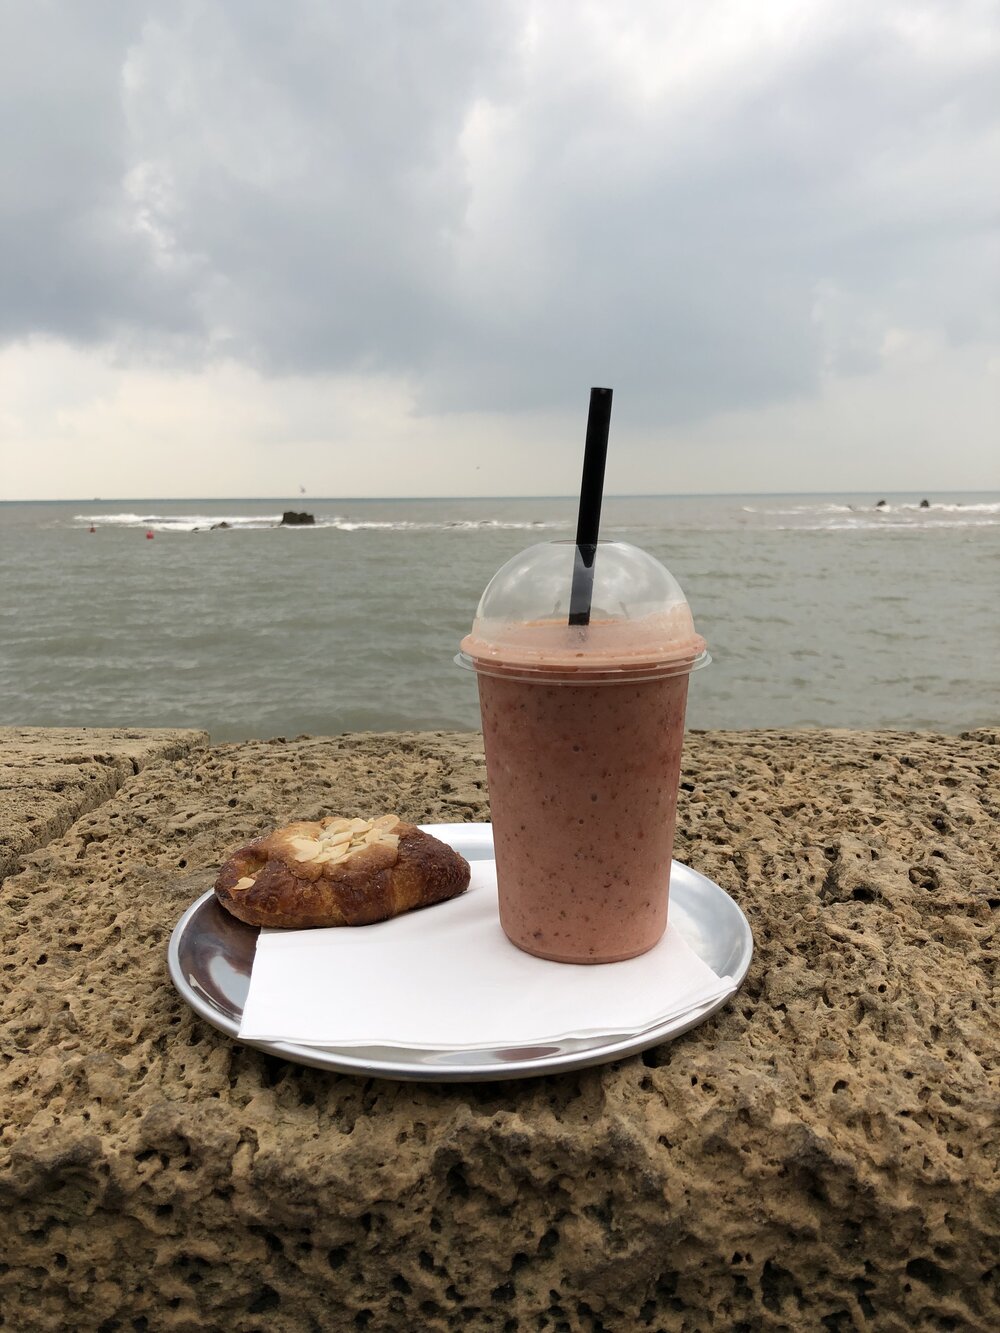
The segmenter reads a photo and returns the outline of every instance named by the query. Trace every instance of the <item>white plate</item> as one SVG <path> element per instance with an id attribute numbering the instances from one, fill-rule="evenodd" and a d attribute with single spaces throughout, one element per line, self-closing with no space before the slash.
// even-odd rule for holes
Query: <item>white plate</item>
<path id="1" fill-rule="evenodd" d="M 551 1041 L 540 1031 L 534 1044 L 520 1047 L 466 1051 L 418 1050 L 389 1047 L 316 1048 L 288 1042 L 245 1042 L 250 1046 L 297 1063 L 354 1075 L 435 1082 L 511 1079 L 569 1071 L 626 1057 L 674 1038 L 698 1025 L 733 997 L 727 996 L 694 1013 L 647 1030 L 592 1038 Z M 257 928 L 243 924 L 221 909 L 210 889 L 185 912 L 173 931 L 168 950 L 168 969 L 178 992 L 197 1014 L 237 1041 L 256 946 Z M 671 874 L 669 929 L 678 930 L 691 948 L 715 973 L 732 977 L 738 987 L 746 976 L 754 946 L 749 925 L 741 909 L 720 886 L 675 860 Z M 425 825 L 424 830 L 449 844 L 470 861 L 494 857 L 491 824 Z"/>

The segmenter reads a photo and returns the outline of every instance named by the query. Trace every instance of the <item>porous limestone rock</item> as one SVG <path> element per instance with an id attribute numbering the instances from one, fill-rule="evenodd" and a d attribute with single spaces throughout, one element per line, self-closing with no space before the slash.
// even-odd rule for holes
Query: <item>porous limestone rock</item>
<path id="1" fill-rule="evenodd" d="M 61 729 L 0 726 L 0 880 L 21 866 L 23 854 L 63 834 L 79 815 L 104 803 L 121 785 L 124 780 L 158 759 L 173 759 L 209 742 L 207 733 L 185 729 L 90 728 Z"/>
<path id="2" fill-rule="evenodd" d="M 168 936 L 186 905 L 207 888 L 226 852 L 291 817 L 394 811 L 419 823 L 488 818 L 480 737 L 438 734 L 346 737 L 219 746 L 145 769 L 25 863 L 3 888 L 0 1114 L 0 1302 L 8 1328 L 31 1330 L 357 1330 L 635 1331 L 780 1330 L 995 1333 L 1000 1324 L 996 966 L 1000 909 L 1000 733 L 983 731 L 961 737 L 839 732 L 691 734 L 685 751 L 677 856 L 722 884 L 743 905 L 755 932 L 756 954 L 745 986 L 719 1014 L 674 1042 L 599 1069 L 517 1082 L 438 1086 L 336 1076 L 241 1047 L 198 1018 L 172 989 L 164 963 Z"/>

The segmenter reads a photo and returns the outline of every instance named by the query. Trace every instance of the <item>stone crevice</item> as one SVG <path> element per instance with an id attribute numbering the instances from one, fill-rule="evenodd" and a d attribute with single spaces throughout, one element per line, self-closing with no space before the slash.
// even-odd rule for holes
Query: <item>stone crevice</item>
<path id="1" fill-rule="evenodd" d="M 63 836 L 79 817 L 102 806 L 130 779 L 151 763 L 174 760 L 208 743 L 207 733 L 188 730 L 144 730 L 103 728 L 62 730 L 30 727 L 0 727 L 0 881 L 24 868 L 28 854 Z"/>

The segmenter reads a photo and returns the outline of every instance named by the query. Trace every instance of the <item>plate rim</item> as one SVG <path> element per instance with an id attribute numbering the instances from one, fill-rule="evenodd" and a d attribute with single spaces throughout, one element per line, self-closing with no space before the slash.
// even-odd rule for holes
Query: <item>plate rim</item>
<path id="1" fill-rule="evenodd" d="M 507 1081 L 573 1071 L 622 1059 L 680 1036 L 699 1025 L 733 999 L 747 976 L 754 952 L 753 934 L 748 919 L 739 904 L 722 886 L 675 858 L 671 864 L 684 870 L 702 891 L 722 895 L 736 915 L 740 949 L 738 967 L 730 974 L 735 990 L 678 1020 L 672 1020 L 637 1033 L 619 1034 L 610 1039 L 580 1039 L 582 1048 L 526 1059 L 489 1063 L 460 1063 L 469 1052 L 436 1052 L 442 1056 L 455 1056 L 454 1063 L 435 1064 L 413 1059 L 415 1053 L 409 1048 L 314 1047 L 286 1041 L 260 1041 L 240 1038 L 238 1024 L 212 1006 L 190 985 L 181 968 L 180 949 L 191 923 L 201 907 L 215 896 L 211 887 L 188 906 L 172 930 L 166 951 L 169 976 L 179 995 L 198 1016 L 241 1045 L 303 1065 L 348 1075 L 433 1083 L 493 1081 Z M 482 846 L 492 851 L 492 822 L 420 824 L 419 828 L 447 842 L 456 836 L 465 843 L 479 837 Z M 399 1056 L 389 1060 L 361 1052 L 397 1051 Z M 688 940 L 697 953 L 696 941 Z"/>

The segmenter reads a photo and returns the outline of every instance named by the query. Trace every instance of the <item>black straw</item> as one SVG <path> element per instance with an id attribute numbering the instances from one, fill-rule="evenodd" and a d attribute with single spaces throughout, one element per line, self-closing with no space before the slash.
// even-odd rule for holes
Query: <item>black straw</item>
<path id="1" fill-rule="evenodd" d="M 594 575 L 594 567 L 598 541 L 613 390 L 595 387 L 591 391 L 577 527 L 576 547 L 568 624 L 588 626 L 590 620 Z"/>

